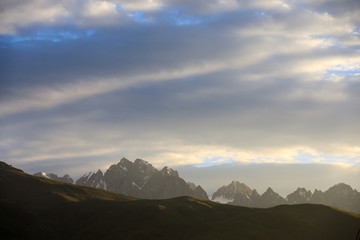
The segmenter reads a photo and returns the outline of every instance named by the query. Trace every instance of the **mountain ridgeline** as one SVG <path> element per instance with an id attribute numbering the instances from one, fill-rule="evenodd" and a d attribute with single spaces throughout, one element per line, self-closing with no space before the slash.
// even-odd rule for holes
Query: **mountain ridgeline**
<path id="1" fill-rule="evenodd" d="M 356 239 L 360 224 L 360 214 L 351 213 L 327 206 L 316 204 L 285 205 L 264 209 L 242 207 L 189 197 L 181 197 L 169 199 L 155 200 L 138 199 L 104 190 L 55 181 L 48 178 L 30 175 L 5 163 L 0 162 L 0 216 L 3 221 L 0 225 L 0 235 L 2 240 L 13 239 L 50 239 L 54 240 L 61 239 L 158 239 L 185 240 L 205 239 L 209 240 L 228 239 L 253 239 L 284 240 L 288 239 L 299 240 L 305 239 L 310 240 L 324 239 L 331 240 Z"/>
<path id="2" fill-rule="evenodd" d="M 295 191 L 284 198 L 274 191 L 270 187 L 261 195 L 255 190 L 251 189 L 246 185 L 237 181 L 233 181 L 229 185 L 221 187 L 213 194 L 211 199 L 218 202 L 241 206 L 248 207 L 266 208 L 286 204 L 303 204 L 307 203 L 328 205 L 348 211 L 360 213 L 360 193 L 350 187 L 349 185 L 342 183 L 336 185 L 323 192 L 319 190 L 315 190 L 314 193 L 304 188 L 299 188 Z"/>
<path id="3" fill-rule="evenodd" d="M 36 176 L 42 177 L 54 180 L 66 183 L 68 183 L 72 184 L 74 182 L 72 178 L 67 174 L 65 174 L 62 178 L 60 175 L 60 178 L 57 174 L 51 173 L 48 174 L 43 172 L 39 172 L 34 174 Z"/>
<path id="4" fill-rule="evenodd" d="M 97 188 L 134 197 L 146 199 L 165 199 L 183 196 L 189 196 L 201 199 L 208 200 L 208 196 L 201 186 L 197 186 L 193 183 L 188 183 L 179 176 L 178 172 L 170 168 L 165 167 L 160 171 L 152 166 L 150 163 L 141 159 L 137 159 L 133 162 L 123 157 L 119 163 L 111 165 L 104 173 L 100 170 L 94 173 L 91 172 L 82 176 L 76 181 L 75 185 Z M 35 176 L 53 176 L 50 174 L 40 173 L 36 173 Z M 50 178 L 54 180 L 58 180 L 60 179 Z"/>
<path id="5" fill-rule="evenodd" d="M 149 163 L 141 159 L 137 159 L 133 162 L 123 157 L 119 163 L 111 165 L 104 173 L 100 170 L 85 174 L 74 183 L 77 185 L 101 189 L 138 198 L 149 199 L 165 199 L 183 196 L 190 196 L 200 199 L 209 200 L 208 195 L 201 186 L 187 182 L 179 176 L 178 172 L 168 167 L 158 170 Z M 360 213 L 360 193 L 343 183 L 338 184 L 323 192 L 315 189 L 314 193 L 304 188 L 299 188 L 285 198 L 281 196 L 270 187 L 261 195 L 254 189 L 252 189 L 245 184 L 237 181 L 232 181 L 229 185 L 220 187 L 212 196 L 211 200 L 222 203 L 247 207 L 266 208 L 287 204 L 302 204 L 307 203 L 328 205 L 348 211 Z M 67 174 L 59 178 L 56 174 L 39 172 L 34 175 L 51 179 L 67 183 L 73 183 L 73 179 Z"/>

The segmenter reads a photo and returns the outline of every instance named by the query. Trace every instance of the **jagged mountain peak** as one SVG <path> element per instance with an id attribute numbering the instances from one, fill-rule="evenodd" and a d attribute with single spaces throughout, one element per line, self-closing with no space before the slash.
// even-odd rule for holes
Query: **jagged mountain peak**
<path id="1" fill-rule="evenodd" d="M 179 176 L 179 175 L 177 171 L 172 169 L 173 168 L 170 168 L 166 166 L 159 172 L 163 175 L 168 176 L 180 177 Z"/>
<path id="2" fill-rule="evenodd" d="M 118 166 L 127 168 L 126 167 L 133 165 L 133 164 L 134 163 L 129 160 L 125 158 L 122 158 L 117 165 Z"/>
<path id="3" fill-rule="evenodd" d="M 308 192 L 308 190 L 305 188 L 304 187 L 298 187 L 297 190 L 296 190 L 297 192 L 305 193 Z M 310 190 L 309 191 L 310 191 Z"/>
<path id="4" fill-rule="evenodd" d="M 261 195 L 264 196 L 277 196 L 282 197 L 270 187 L 268 187 L 266 191 Z"/>
<path id="5" fill-rule="evenodd" d="M 91 171 L 87 173 L 86 172 L 83 176 L 82 174 L 82 177 L 86 178 L 93 174 Z"/>
<path id="6" fill-rule="evenodd" d="M 268 187 L 266 191 L 260 196 L 264 198 L 266 197 L 275 198 L 282 198 L 279 194 L 274 191 L 271 187 Z"/>
<path id="7" fill-rule="evenodd" d="M 80 185 L 105 189 L 113 192 L 141 198 L 148 198 L 152 199 L 157 198 L 165 198 L 181 196 L 191 196 L 206 199 L 208 199 L 206 192 L 199 186 L 195 186 L 192 190 L 181 177 L 180 179 L 178 172 L 168 167 L 165 167 L 160 171 L 155 168 L 145 160 L 137 159 L 133 162 L 123 157 L 117 164 L 114 164 L 109 167 L 103 175 L 102 172 L 96 174 L 92 173 L 82 177 L 76 183 Z"/>
<path id="8" fill-rule="evenodd" d="M 327 190 L 328 191 L 336 191 L 344 193 L 351 192 L 353 191 L 352 187 L 349 185 L 344 183 L 340 183 L 338 184 L 337 184 Z"/>
<path id="9" fill-rule="evenodd" d="M 300 188 L 300 186 L 297 190 L 292 193 L 288 195 L 286 199 L 287 199 L 288 203 L 293 204 L 298 204 L 307 203 L 310 199 L 312 196 L 312 194 L 310 190 L 306 190 L 305 188 Z"/>
<path id="10" fill-rule="evenodd" d="M 249 198 L 252 194 L 253 190 L 243 183 L 241 183 L 237 181 L 232 181 L 229 185 L 225 186 L 225 185 L 218 189 L 212 196 L 212 200 L 215 201 L 222 203 L 228 203 L 234 201 L 237 195 L 242 195 L 247 198 Z"/>
<path id="11" fill-rule="evenodd" d="M 150 163 L 142 159 L 136 159 L 134 162 L 135 165 L 152 165 Z"/>
<path id="12" fill-rule="evenodd" d="M 129 168 L 131 169 L 133 164 L 132 162 L 125 158 L 123 158 L 116 164 L 112 164 L 106 172 L 111 171 L 119 171 L 126 172 L 130 169 Z"/>
<path id="13" fill-rule="evenodd" d="M 60 177 L 56 174 L 52 173 L 38 172 L 32 175 L 37 176 L 38 176 L 54 180 L 67 183 L 73 183 L 73 179 L 67 174 L 66 174 L 62 177 Z"/>
<path id="14" fill-rule="evenodd" d="M 275 193 L 273 189 L 270 187 L 268 187 L 264 194 L 266 193 L 269 194 Z"/>
<path id="15" fill-rule="evenodd" d="M 149 177 L 159 171 L 148 162 L 144 160 L 140 159 L 136 159 L 134 162 L 134 170 L 136 171 L 140 171 L 144 176 L 145 177 Z"/>
<path id="16" fill-rule="evenodd" d="M 229 191 L 233 191 L 236 194 L 240 192 L 245 192 L 243 191 L 247 192 L 246 191 L 252 192 L 252 191 L 246 184 L 242 183 L 241 183 L 238 181 L 232 181 L 229 185 L 225 186 L 225 185 L 221 188 L 225 188 L 229 190 Z"/>
<path id="17" fill-rule="evenodd" d="M 286 204 L 287 202 L 286 200 L 277 193 L 270 187 L 258 198 L 255 204 L 256 207 L 272 207 L 277 205 Z"/>
<path id="18" fill-rule="evenodd" d="M 104 176 L 101 170 L 99 168 L 98 170 L 95 174 L 95 172 L 90 172 L 87 174 L 85 174 L 77 180 L 75 184 L 82 186 L 86 186 L 90 187 L 103 189 L 107 189 L 106 184 L 104 180 Z"/>
<path id="19" fill-rule="evenodd" d="M 131 162 L 131 161 L 124 157 L 118 162 L 120 163 L 124 163 Z"/>
<path id="20" fill-rule="evenodd" d="M 343 183 L 339 183 L 330 188 L 326 191 L 324 192 L 323 197 L 325 201 L 325 205 L 326 204 L 340 208 L 349 211 L 360 212 L 360 194 L 355 190 L 351 188 L 351 186 Z"/>
<path id="21" fill-rule="evenodd" d="M 299 188 L 295 191 L 297 192 L 302 196 L 308 198 L 306 199 L 310 199 L 310 198 L 312 194 L 312 193 L 311 191 L 304 188 Z"/>
<path id="22" fill-rule="evenodd" d="M 252 193 L 254 195 L 260 195 L 255 188 Z"/>
<path id="23" fill-rule="evenodd" d="M 318 204 L 323 203 L 325 198 L 324 193 L 320 190 L 315 189 L 314 192 L 309 200 L 309 203 L 313 203 Z"/>

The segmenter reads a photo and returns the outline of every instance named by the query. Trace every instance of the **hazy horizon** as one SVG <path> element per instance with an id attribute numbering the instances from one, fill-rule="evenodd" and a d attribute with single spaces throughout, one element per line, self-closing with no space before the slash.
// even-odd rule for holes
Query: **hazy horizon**
<path id="1" fill-rule="evenodd" d="M 211 175 L 214 169 L 222 169 L 216 179 L 238 180 L 261 192 L 269 186 L 283 195 L 301 180 L 310 188 L 311 184 L 325 190 L 336 182 L 344 182 L 359 190 L 360 166 L 360 2 L 356 0 L 337 1 L 333 0 L 210 0 L 204 1 L 172 0 L 61 0 L 0 1 L 0 160 L 29 172 L 50 171 L 59 174 L 69 173 L 75 178 L 89 171 L 106 168 L 124 156 L 130 160 L 145 159 L 158 168 L 166 165 L 178 170 L 183 179 L 202 185 L 209 192 L 213 191 Z M 218 180 L 220 185 L 226 185 L 225 180 Z M 285 181 L 279 181 L 282 174 Z M 233 165 L 242 167 L 226 168 Z"/>
<path id="2" fill-rule="evenodd" d="M 312 192 L 316 189 L 324 192 L 331 187 L 340 183 L 344 183 L 359 191 L 360 187 L 359 177 L 360 173 L 360 169 L 346 166 L 337 166 L 333 164 L 268 164 L 264 163 L 260 164 L 251 164 L 228 163 L 216 165 L 208 166 L 185 165 L 172 168 L 178 172 L 180 177 L 188 182 L 192 182 L 202 187 L 210 197 L 218 188 L 229 185 L 233 181 L 238 181 L 247 185 L 252 189 L 256 189 L 261 195 L 269 187 L 284 197 L 293 192 L 299 187 L 303 187 Z M 73 178 L 74 182 L 84 175 L 86 175 L 90 172 L 94 173 L 99 169 L 87 169 L 80 173 L 76 174 L 69 169 L 69 171 L 57 172 L 50 167 L 42 167 L 31 165 L 24 165 L 22 169 L 26 172 L 32 174 L 39 172 L 52 173 L 62 176 L 67 173 Z M 104 173 L 110 166 L 100 169 Z M 160 170 L 166 166 L 158 166 L 157 169 Z M 117 164 L 119 161 L 110 164 Z M 136 159 L 129 159 L 128 160 L 133 161 Z"/>

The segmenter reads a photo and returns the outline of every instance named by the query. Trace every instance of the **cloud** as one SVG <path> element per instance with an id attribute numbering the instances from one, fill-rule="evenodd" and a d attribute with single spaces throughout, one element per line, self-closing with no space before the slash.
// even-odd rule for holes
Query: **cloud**
<path id="1" fill-rule="evenodd" d="M 60 3 L 57 4 L 51 1 L 43 1 L 38 0 L 34 1 L 3 1 L 0 6 L 2 10 L 0 13 L 1 24 L 0 25 L 0 34 L 15 34 L 18 27 L 25 27 L 29 25 L 39 23 L 43 24 L 52 25 L 60 22 L 63 20 L 60 18 L 65 18 L 69 16 L 69 11 Z"/>
<path id="2" fill-rule="evenodd" d="M 211 16 L 218 16 L 223 14 L 240 12 L 243 14 L 247 12 L 253 12 L 260 17 L 263 16 L 277 15 L 288 19 L 282 23 L 289 25 L 293 33 L 295 29 L 300 33 L 302 26 L 308 27 L 314 25 L 312 29 L 321 30 L 316 34 L 320 34 L 330 29 L 340 31 L 352 29 L 358 25 L 360 20 L 359 17 L 358 2 L 354 0 L 350 0 L 340 4 L 335 1 L 287 1 L 276 0 L 266 1 L 258 0 L 254 1 L 244 0 L 222 0 L 200 1 L 176 0 L 177 1 L 157 0 L 134 0 L 130 1 L 126 0 L 119 1 L 107 0 L 90 0 L 80 1 L 74 0 L 68 1 L 36 0 L 32 0 L 25 3 L 21 1 L 3 1 L 0 6 L 3 10 L 0 14 L 1 23 L 0 28 L 0 33 L 5 34 L 18 34 L 23 29 L 29 26 L 37 25 L 50 26 L 59 26 L 74 25 L 80 27 L 111 26 L 114 27 L 128 24 L 132 21 L 139 21 L 133 17 L 138 13 L 147 13 L 147 19 L 155 19 L 155 21 L 162 21 L 161 15 L 165 14 L 170 14 L 176 12 L 179 18 L 185 16 L 192 18 L 196 16 L 202 17 Z M 326 27 L 318 28 L 319 24 L 325 24 L 332 27 Z"/>
<path id="3" fill-rule="evenodd" d="M 347 1 L 341 6 L 333 1 L 196 1 L 88 1 L 1 1 L 0 30 L 3 35 L 0 40 L 0 111 L 1 125 L 0 146 L 3 160 L 30 166 L 55 166 L 59 169 L 70 169 L 77 164 L 105 167 L 123 156 L 131 158 L 143 157 L 158 166 L 166 165 L 175 166 L 190 164 L 206 165 L 226 162 L 296 164 L 303 162 L 323 164 L 328 163 L 358 166 L 360 139 L 355 133 L 360 131 L 358 106 L 360 85 L 359 20 L 355 1 Z"/>
<path id="4" fill-rule="evenodd" d="M 110 3 L 111 2 L 99 1 L 89 2 L 87 6 L 84 14 L 85 15 L 92 17 L 97 17 L 107 15 L 116 14 L 116 4 Z"/>
<path id="5" fill-rule="evenodd" d="M 128 11 L 146 11 L 157 10 L 164 6 L 164 2 L 160 0 L 123 0 L 125 1 L 120 1 L 121 7 Z"/>

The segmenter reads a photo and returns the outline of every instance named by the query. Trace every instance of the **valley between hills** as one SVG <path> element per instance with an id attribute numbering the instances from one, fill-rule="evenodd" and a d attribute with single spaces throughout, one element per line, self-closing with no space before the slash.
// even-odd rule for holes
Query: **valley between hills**
<path id="1" fill-rule="evenodd" d="M 356 239 L 360 224 L 360 215 L 321 204 L 308 204 L 282 205 L 266 209 L 235 206 L 187 196 L 168 199 L 149 200 L 132 197 L 103 190 L 66 183 L 28 174 L 5 163 L 0 162 L 0 195 L 2 224 L 0 225 L 1 239 L 151 239 Z"/>

